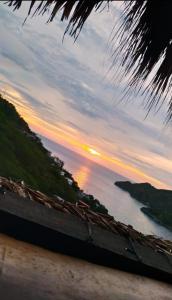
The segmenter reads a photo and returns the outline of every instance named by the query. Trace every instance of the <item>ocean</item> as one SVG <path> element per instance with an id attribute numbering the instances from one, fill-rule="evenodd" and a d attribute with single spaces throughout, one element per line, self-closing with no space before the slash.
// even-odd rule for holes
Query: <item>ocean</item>
<path id="1" fill-rule="evenodd" d="M 83 189 L 86 193 L 91 194 L 96 198 L 103 204 L 105 205 L 109 212 L 109 214 L 113 215 L 115 219 L 126 224 L 130 224 L 137 230 L 142 232 L 146 234 L 151 234 L 168 239 L 172 240 L 172 232 L 160 225 L 155 222 L 149 217 L 144 214 L 140 209 L 143 205 L 139 202 L 131 197 L 128 193 L 123 191 L 113 184 L 117 181 L 124 181 L 129 180 L 119 174 L 108 169 L 72 151 L 41 136 L 42 141 L 45 147 L 61 159 L 64 163 L 64 168 L 73 174 L 74 179 L 77 181 L 81 189 Z"/>

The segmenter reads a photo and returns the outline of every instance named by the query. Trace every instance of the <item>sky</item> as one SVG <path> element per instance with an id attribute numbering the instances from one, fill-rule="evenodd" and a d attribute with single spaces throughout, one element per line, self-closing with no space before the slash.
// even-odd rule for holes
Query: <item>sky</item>
<path id="1" fill-rule="evenodd" d="M 137 182 L 149 182 L 158 187 L 172 188 L 171 178 L 172 172 L 172 143 L 171 126 L 165 126 L 163 122 L 167 108 L 165 104 L 157 114 L 153 111 L 145 118 L 144 99 L 133 91 L 130 101 L 122 97 L 127 84 L 127 77 L 119 78 L 117 71 L 117 62 L 114 62 L 113 68 L 109 71 L 113 58 L 112 54 L 118 45 L 119 40 L 113 40 L 116 28 L 122 11 L 121 2 L 118 1 L 102 12 L 94 12 L 86 23 L 76 42 L 67 34 L 63 41 L 63 34 L 67 23 L 62 23 L 58 16 L 53 23 L 46 24 L 47 16 L 42 17 L 38 16 L 27 20 L 24 26 L 22 25 L 25 18 L 28 4 L 26 3 L 20 11 L 14 12 L 1 2 L 0 7 L 0 39 L 1 43 L 0 50 L 0 93 L 15 105 L 17 109 L 35 132 L 82 155 L 123 175 Z"/>

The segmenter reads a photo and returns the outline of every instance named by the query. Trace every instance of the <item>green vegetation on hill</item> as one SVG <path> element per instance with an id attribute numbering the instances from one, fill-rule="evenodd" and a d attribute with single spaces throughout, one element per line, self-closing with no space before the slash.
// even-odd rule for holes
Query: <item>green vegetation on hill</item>
<path id="1" fill-rule="evenodd" d="M 28 185 L 34 189 L 39 190 L 51 196 L 57 195 L 65 199 L 66 201 L 75 202 L 82 197 L 83 201 L 90 204 L 91 209 L 105 213 L 107 213 L 107 209 L 97 200 L 93 196 L 89 195 L 83 194 L 70 173 L 63 168 L 63 162 L 59 159 L 53 156 L 48 150 L 44 148 L 40 139 L 35 133 L 31 131 L 27 123 L 20 116 L 13 105 L 6 100 L 0 95 L 0 175 L 15 180 L 23 180 Z M 72 184 L 68 183 L 71 178 Z"/>
<path id="2" fill-rule="evenodd" d="M 145 205 L 147 207 L 142 207 L 141 210 L 146 214 L 153 218 L 156 221 L 164 225 L 165 226 L 172 228 L 172 190 L 157 189 L 150 184 L 148 183 L 139 183 L 141 184 L 132 183 L 128 181 L 124 182 L 115 182 L 115 185 L 127 192 L 134 198 Z"/>

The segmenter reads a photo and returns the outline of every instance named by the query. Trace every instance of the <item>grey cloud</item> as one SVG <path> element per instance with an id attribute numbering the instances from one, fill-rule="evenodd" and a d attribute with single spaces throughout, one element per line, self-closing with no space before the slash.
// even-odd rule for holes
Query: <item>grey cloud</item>
<path id="1" fill-rule="evenodd" d="M 81 132 L 86 133 L 84 134 L 89 134 L 90 133 L 88 129 L 87 131 L 87 128 L 83 128 L 83 127 L 78 125 L 73 122 L 69 121 L 66 122 L 67 124 L 68 125 L 75 129 L 80 131 Z"/>
<path id="2" fill-rule="evenodd" d="M 20 67 L 21 67 L 26 70 L 28 71 L 31 70 L 29 66 L 26 63 L 26 59 L 22 59 L 20 55 L 21 54 L 15 55 L 9 48 L 8 50 L 6 49 L 4 50 L 0 50 L 0 53 L 3 57 L 8 59 L 15 63 Z"/>

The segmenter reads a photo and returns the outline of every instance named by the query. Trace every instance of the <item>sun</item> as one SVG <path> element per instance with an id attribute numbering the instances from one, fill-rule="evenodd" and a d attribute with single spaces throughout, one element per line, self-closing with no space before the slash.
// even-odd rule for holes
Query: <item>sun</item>
<path id="1" fill-rule="evenodd" d="M 92 148 L 88 148 L 89 153 L 93 154 L 91 155 L 100 156 L 101 154 L 99 152 Z"/>
<path id="2" fill-rule="evenodd" d="M 102 156 L 100 152 L 99 152 L 93 148 L 87 145 L 83 144 L 82 147 L 86 152 L 94 156 L 100 156 L 98 157 Z"/>

